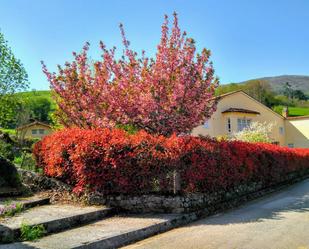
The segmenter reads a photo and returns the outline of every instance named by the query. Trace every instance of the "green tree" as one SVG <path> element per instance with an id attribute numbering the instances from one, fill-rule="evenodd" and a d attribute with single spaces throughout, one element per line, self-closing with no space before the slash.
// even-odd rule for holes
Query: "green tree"
<path id="1" fill-rule="evenodd" d="M 48 122 L 50 121 L 49 116 L 49 114 L 51 110 L 51 104 L 49 100 L 43 97 L 38 97 L 34 99 L 30 99 L 28 104 L 26 105 L 29 107 L 30 111 L 30 117 L 33 119 L 43 122 Z"/>
<path id="2" fill-rule="evenodd" d="M 21 100 L 13 95 L 5 95 L 0 98 L 0 127 L 7 128 L 15 128 L 16 126 L 16 116 L 19 112 L 20 109 L 22 105 Z"/>
<path id="3" fill-rule="evenodd" d="M 292 85 L 288 82 L 286 82 L 283 88 L 283 93 L 290 101 L 293 97 L 293 90 Z"/>
<path id="4" fill-rule="evenodd" d="M 299 100 L 306 100 L 308 99 L 308 95 L 307 97 L 304 92 L 300 90 L 296 90 L 294 91 L 293 92 L 293 97 L 298 99 Z"/>
<path id="5" fill-rule="evenodd" d="M 261 80 L 250 80 L 245 83 L 245 87 L 244 91 L 248 94 L 262 103 L 269 107 L 273 106 L 275 103 L 274 95 L 268 82 Z"/>
<path id="6" fill-rule="evenodd" d="M 27 74 L 21 62 L 15 57 L 7 43 L 3 35 L 0 31 L 0 97 L 8 94 L 12 94 L 17 91 L 24 90 L 28 87 Z"/>
<path id="7" fill-rule="evenodd" d="M 14 124 L 16 109 L 20 105 L 19 100 L 15 99 L 17 98 L 14 94 L 15 92 L 27 89 L 28 85 L 27 74 L 21 62 L 14 55 L 12 51 L 5 40 L 4 36 L 0 31 L 0 126 L 4 127 L 8 127 Z"/>

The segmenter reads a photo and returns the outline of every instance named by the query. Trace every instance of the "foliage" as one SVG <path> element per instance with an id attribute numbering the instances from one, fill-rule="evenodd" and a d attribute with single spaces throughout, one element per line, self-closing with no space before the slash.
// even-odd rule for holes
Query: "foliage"
<path id="1" fill-rule="evenodd" d="M 36 168 L 36 164 L 34 159 L 32 153 L 23 152 L 20 156 L 15 156 L 14 161 L 13 161 L 15 165 L 16 165 L 22 169 L 29 170 L 34 172 L 41 173 L 42 169 L 41 169 L 37 167 Z"/>
<path id="2" fill-rule="evenodd" d="M 309 101 L 307 101 L 308 97 L 300 90 L 293 90 L 290 84 L 289 84 L 284 88 L 283 95 L 278 94 L 271 90 L 271 86 L 266 81 L 260 80 L 251 80 L 241 84 L 232 83 L 219 86 L 216 90 L 216 95 L 224 94 L 229 92 L 241 90 L 245 92 L 250 96 L 256 99 L 265 105 L 269 107 L 274 109 L 277 113 L 281 113 L 277 106 L 301 107 L 305 108 L 309 108 Z M 293 113 L 292 116 L 298 116 L 297 111 L 294 115 Z"/>
<path id="3" fill-rule="evenodd" d="M 6 40 L 5 40 L 4 36 L 0 31 L 0 98 L 5 95 L 9 95 L 17 91 L 26 89 L 28 86 L 27 78 L 27 74 L 23 66 L 19 60 L 15 57 L 8 45 Z"/>
<path id="4" fill-rule="evenodd" d="M 272 141 L 269 135 L 272 131 L 274 124 L 272 123 L 262 122 L 264 123 L 256 122 L 252 122 L 249 126 L 245 128 L 241 131 L 239 131 L 233 134 L 233 139 L 246 142 L 251 142 L 256 143 L 258 142 L 269 143 Z"/>
<path id="5" fill-rule="evenodd" d="M 56 106 L 54 102 L 51 97 L 51 92 L 49 91 L 39 91 L 33 90 L 30 92 L 22 92 L 15 95 L 23 99 L 23 105 L 25 109 L 29 109 L 30 115 L 29 115 L 31 119 L 37 120 L 46 123 L 50 123 L 51 121 L 50 114 L 55 110 Z"/>
<path id="6" fill-rule="evenodd" d="M 264 143 L 249 143 L 238 141 L 217 141 L 207 138 L 187 136 L 173 136 L 167 137 L 147 134 L 144 130 L 132 135 L 122 130 L 114 129 L 100 129 L 84 130 L 75 128 L 62 130 L 46 137 L 35 145 L 34 152 L 37 164 L 42 168 L 47 176 L 54 177 L 74 186 L 74 192 L 91 191 L 98 191 L 107 194 L 123 193 L 128 194 L 141 194 L 157 191 L 172 193 L 173 185 L 172 176 L 175 169 L 180 173 L 182 192 L 204 192 L 224 190 L 243 184 L 254 182 L 262 182 L 266 187 L 284 180 L 289 173 L 302 172 L 309 169 L 309 149 L 292 149 Z"/>
<path id="7" fill-rule="evenodd" d="M 115 59 L 116 48 L 108 50 L 101 41 L 100 45 L 102 50 L 102 60 L 93 62 L 88 59 L 89 42 L 86 44 L 80 54 L 73 53 L 75 59 L 72 63 L 66 62 L 64 69 L 60 66 L 57 74 L 49 72 L 43 63 L 43 70 L 47 77 L 55 94 L 55 99 L 60 109 L 59 118 L 66 127 L 76 126 L 82 128 L 114 127 L 118 125 L 128 125 L 154 133 L 169 135 L 174 132 L 178 134 L 189 132 L 212 114 L 215 109 L 215 103 L 213 95 L 218 82 L 214 77 L 213 65 L 209 61 L 210 51 L 206 49 L 202 50 L 201 54 L 196 54 L 195 40 L 186 37 L 186 32 L 182 33 L 178 25 L 178 18 L 174 13 L 174 22 L 170 33 L 167 15 L 162 26 L 162 33 L 160 42 L 157 49 L 155 58 L 146 58 L 144 51 L 140 57 L 135 51 L 130 49 L 129 42 L 126 38 L 122 24 L 120 28 L 123 39 L 124 53 L 122 59 Z"/>
<path id="8" fill-rule="evenodd" d="M 23 99 L 34 99 L 34 100 L 38 98 L 43 98 L 49 101 L 51 104 L 52 109 L 55 109 L 56 105 L 56 104 L 53 100 L 51 95 L 52 95 L 51 91 L 49 90 L 38 90 L 32 89 L 34 90 L 23 92 L 21 92 L 15 93 L 16 96 Z"/>
<path id="9" fill-rule="evenodd" d="M 9 160 L 12 161 L 14 158 L 13 145 L 5 142 L 0 139 L 0 156 Z"/>
<path id="10" fill-rule="evenodd" d="M 6 202 L 4 206 L 2 207 L 0 207 L 0 218 L 2 217 L 13 216 L 23 211 L 24 208 L 22 204 L 20 203 L 16 203 Z"/>
<path id="11" fill-rule="evenodd" d="M 16 111 L 19 105 L 19 101 L 15 97 L 14 92 L 26 89 L 28 86 L 27 78 L 27 74 L 23 66 L 19 60 L 15 57 L 8 45 L 2 33 L 0 31 L 0 127 L 10 128 L 14 125 L 15 121 L 15 117 Z"/>
<path id="12" fill-rule="evenodd" d="M 292 85 L 288 82 L 286 82 L 283 88 L 282 94 L 283 93 L 289 100 L 291 99 L 295 99 L 295 98 L 299 100 L 308 100 L 308 96 L 302 91 L 298 89 L 293 89 Z"/>
<path id="13" fill-rule="evenodd" d="M 37 240 L 42 237 L 43 237 L 46 232 L 46 230 L 42 224 L 40 225 L 31 226 L 24 222 L 23 222 L 20 229 L 21 231 L 21 239 L 25 241 L 33 241 Z"/>
<path id="14" fill-rule="evenodd" d="M 7 95 L 0 97 L 0 127 L 10 129 L 15 128 L 17 120 L 17 115 L 20 111 L 21 103 L 20 99 L 17 98 L 12 95 Z"/>
<path id="15" fill-rule="evenodd" d="M 20 92 L 10 95 L 3 96 L 0 100 L 0 127 L 4 127 L 8 129 L 13 129 L 19 126 L 23 125 L 27 123 L 31 120 L 37 120 L 46 123 L 53 123 L 52 115 L 56 108 L 56 104 L 51 98 L 51 91 L 37 91 L 33 90 L 29 92 Z"/>
<path id="16" fill-rule="evenodd" d="M 8 129 L 0 128 L 0 133 L 3 132 L 1 133 L 6 133 L 12 136 L 12 135 L 16 135 L 16 133 L 15 129 Z"/>
<path id="17" fill-rule="evenodd" d="M 309 100 L 308 94 L 307 96 L 303 91 L 299 90 L 294 90 L 293 94 L 294 98 L 301 100 Z"/>
<path id="18" fill-rule="evenodd" d="M 26 105 L 31 111 L 30 118 L 32 119 L 46 123 L 50 122 L 49 118 L 49 114 L 51 110 L 51 104 L 46 98 L 40 97 L 42 98 L 30 99 L 26 104 Z"/>

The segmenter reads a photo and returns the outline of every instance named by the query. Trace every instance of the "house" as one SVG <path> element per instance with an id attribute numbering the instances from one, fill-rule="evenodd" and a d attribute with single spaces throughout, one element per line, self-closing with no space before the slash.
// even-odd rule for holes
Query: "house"
<path id="1" fill-rule="evenodd" d="M 260 122 L 273 123 L 274 125 L 270 137 L 273 143 L 283 146 L 309 148 L 309 116 L 293 117 L 288 117 L 287 113 L 284 115 L 280 115 L 260 102 L 246 94 L 244 91 L 236 91 L 221 95 L 216 98 L 217 102 L 217 109 L 213 114 L 210 119 L 203 124 L 193 129 L 192 134 L 196 136 L 201 135 L 214 137 L 227 136 L 232 135 L 233 133 L 241 130 L 247 126 L 252 122 Z"/>
<path id="2" fill-rule="evenodd" d="M 40 139 L 45 136 L 51 133 L 52 133 L 52 128 L 50 125 L 37 121 L 30 123 L 23 126 L 18 127 L 16 130 L 19 135 L 20 136 L 24 138 L 35 138 Z"/>

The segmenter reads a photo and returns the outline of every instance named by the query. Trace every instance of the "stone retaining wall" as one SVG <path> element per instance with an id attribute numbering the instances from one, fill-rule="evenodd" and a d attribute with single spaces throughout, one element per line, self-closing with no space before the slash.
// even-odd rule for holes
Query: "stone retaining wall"
<path id="1" fill-rule="evenodd" d="M 21 180 L 23 184 L 30 188 L 31 191 L 35 192 L 47 190 L 64 191 L 72 191 L 72 188 L 68 185 L 55 179 L 47 177 L 41 174 L 40 174 L 30 171 L 22 169 L 19 168 L 18 170 Z"/>
<path id="2" fill-rule="evenodd" d="M 254 199 L 275 191 L 285 186 L 301 180 L 309 176 L 309 172 L 303 172 L 301 173 L 296 173 L 288 175 L 285 180 L 273 186 L 265 188 L 262 183 L 253 183 L 249 185 L 243 185 L 229 191 L 216 192 L 211 194 L 197 193 L 178 195 L 162 195 L 152 194 L 136 196 L 128 196 L 126 195 L 110 196 L 105 197 L 98 194 L 89 195 L 88 200 L 89 204 L 103 204 L 133 213 L 147 213 L 151 212 L 158 213 L 186 213 L 197 212 L 200 210 L 211 213 L 217 210 L 229 208 L 236 206 L 246 201 Z"/>

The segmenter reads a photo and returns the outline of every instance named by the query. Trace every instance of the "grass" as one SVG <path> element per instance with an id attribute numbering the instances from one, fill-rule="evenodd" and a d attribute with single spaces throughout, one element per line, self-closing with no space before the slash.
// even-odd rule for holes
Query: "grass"
<path id="1" fill-rule="evenodd" d="M 302 116 L 309 115 L 309 108 L 301 107 L 290 107 L 288 108 L 289 110 L 289 116 L 293 117 L 296 116 Z M 282 114 L 282 112 L 283 106 L 276 106 L 272 109 L 274 109 L 274 111 L 280 114 Z"/>
<path id="2" fill-rule="evenodd" d="M 46 231 L 43 225 L 42 224 L 40 225 L 31 226 L 24 222 L 21 225 L 21 239 L 24 241 L 33 241 L 37 240 L 42 237 L 43 237 L 46 232 Z"/>
<path id="3" fill-rule="evenodd" d="M 16 135 L 16 130 L 14 129 L 8 129 L 0 128 L 0 131 L 4 133 L 8 133 L 10 135 Z"/>
<path id="4" fill-rule="evenodd" d="M 55 110 L 56 106 L 56 104 L 54 100 L 52 99 L 51 95 L 51 91 L 47 90 L 44 90 L 40 91 L 36 91 L 22 92 L 16 93 L 16 95 L 22 98 L 29 98 L 33 99 L 38 98 L 46 98 L 50 103 L 51 101 L 51 109 L 54 110 Z"/>

